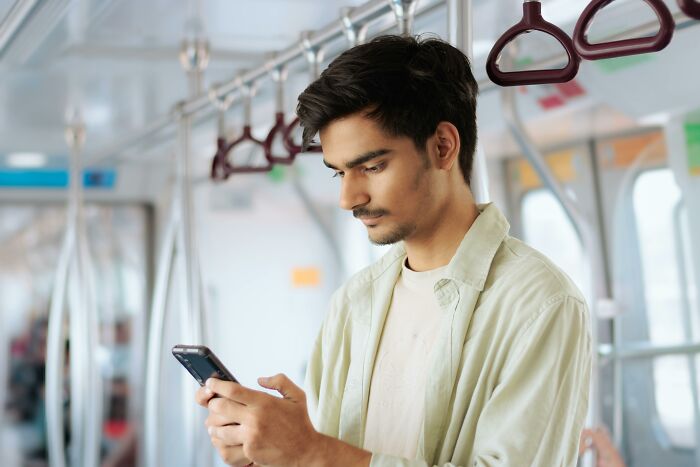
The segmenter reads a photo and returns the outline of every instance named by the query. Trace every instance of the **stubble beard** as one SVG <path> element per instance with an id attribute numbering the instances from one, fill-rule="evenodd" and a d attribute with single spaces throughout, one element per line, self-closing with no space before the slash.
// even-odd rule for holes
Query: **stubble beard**
<path id="1" fill-rule="evenodd" d="M 388 233 L 373 239 L 371 232 L 369 235 L 370 242 L 376 245 L 390 245 L 403 240 L 415 232 L 418 227 L 413 223 L 409 224 L 401 224 Z"/>

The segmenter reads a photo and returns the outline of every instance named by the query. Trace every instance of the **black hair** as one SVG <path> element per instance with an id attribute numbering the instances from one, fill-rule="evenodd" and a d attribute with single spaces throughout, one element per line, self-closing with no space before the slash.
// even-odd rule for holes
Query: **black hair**
<path id="1" fill-rule="evenodd" d="M 308 147 L 316 133 L 333 121 L 361 111 L 366 111 L 366 116 L 375 120 L 384 131 L 393 136 L 405 136 L 411 138 L 419 152 L 424 153 L 426 142 L 435 132 L 438 124 L 443 121 L 451 122 L 458 130 L 461 142 L 459 162 L 465 181 L 469 185 L 477 137 L 476 120 L 476 100 L 478 85 L 472 73 L 469 60 L 461 51 L 440 39 L 390 35 L 385 35 L 346 51 L 332 61 L 317 80 L 310 84 L 298 99 L 297 114 L 303 127 L 303 147 Z"/>

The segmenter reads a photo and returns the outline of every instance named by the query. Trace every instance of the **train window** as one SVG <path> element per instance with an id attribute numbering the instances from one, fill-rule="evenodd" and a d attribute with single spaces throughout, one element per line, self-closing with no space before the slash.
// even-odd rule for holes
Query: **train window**
<path id="1" fill-rule="evenodd" d="M 642 268 L 643 290 L 646 307 L 650 342 L 655 345 L 677 345 L 697 340 L 700 332 L 693 308 L 698 308 L 695 287 L 689 287 L 691 257 L 687 220 L 687 214 L 682 206 L 682 195 L 669 168 L 644 171 L 637 177 L 633 190 L 633 202 Z M 674 446 L 691 448 L 694 444 L 693 431 L 693 411 L 687 409 L 693 406 L 692 396 L 689 390 L 692 368 L 692 357 L 657 358 L 654 362 L 655 401 L 660 422 Z"/>
<path id="2" fill-rule="evenodd" d="M 583 267 L 584 259 L 582 243 L 561 205 L 548 189 L 540 188 L 529 191 L 523 196 L 521 206 L 522 214 L 523 240 L 536 249 L 543 253 L 562 269 L 582 291 L 588 290 Z"/>

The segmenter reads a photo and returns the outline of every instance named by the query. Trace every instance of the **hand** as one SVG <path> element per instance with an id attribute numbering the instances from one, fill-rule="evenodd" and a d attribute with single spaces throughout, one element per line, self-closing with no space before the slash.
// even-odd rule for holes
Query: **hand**
<path id="1" fill-rule="evenodd" d="M 205 387 L 198 391 L 196 397 L 197 403 L 209 409 L 209 416 L 206 422 L 212 442 L 225 462 L 230 465 L 244 466 L 253 461 L 258 464 L 269 466 L 308 465 L 314 463 L 312 458 L 319 447 L 322 438 L 314 429 L 308 415 L 305 393 L 284 375 L 280 374 L 270 378 L 259 378 L 258 383 L 265 388 L 277 390 L 283 397 L 276 397 L 269 394 L 244 387 L 237 383 L 209 379 Z"/>
<path id="2" fill-rule="evenodd" d="M 584 429 L 580 437 L 579 452 L 580 457 L 584 452 L 589 449 L 596 451 L 597 462 L 596 467 L 625 467 L 625 463 L 617 450 L 611 440 L 608 431 L 603 427 L 593 429 Z"/>

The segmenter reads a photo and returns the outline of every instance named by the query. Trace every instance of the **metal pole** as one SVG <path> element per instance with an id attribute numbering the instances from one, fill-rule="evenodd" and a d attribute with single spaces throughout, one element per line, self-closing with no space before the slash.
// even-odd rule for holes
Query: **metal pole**
<path id="1" fill-rule="evenodd" d="M 592 348 L 596 350 L 598 342 L 598 335 L 597 300 L 606 297 L 602 251 L 594 233 L 593 228 L 574 200 L 566 193 L 545 162 L 544 158 L 530 138 L 517 111 L 515 89 L 510 87 L 502 89 L 502 100 L 504 115 L 510 131 L 527 160 L 529 161 L 544 184 L 560 202 L 567 216 L 578 233 L 588 257 L 587 269 L 590 280 L 588 295 L 594 300 L 590 305 L 590 327 Z M 601 410 L 597 370 L 598 366 L 597 354 L 594 350 L 592 357 L 591 393 L 589 400 L 589 420 L 595 427 L 599 424 L 601 417 Z M 512 60 L 512 55 L 505 53 L 503 59 Z"/>
<path id="2" fill-rule="evenodd" d="M 684 205 L 681 199 L 676 204 L 673 210 L 673 223 L 675 250 L 676 257 L 678 260 L 678 272 L 679 286 L 681 290 L 681 301 L 683 316 L 683 325 L 686 342 L 689 344 L 693 342 L 691 307 L 688 291 L 688 279 L 686 271 L 685 252 L 681 223 L 682 210 Z M 698 389 L 698 376 L 695 363 L 695 354 L 688 354 L 687 359 L 691 393 L 693 402 L 694 428 L 696 445 L 695 454 L 696 465 L 700 466 L 700 393 Z"/>
<path id="3" fill-rule="evenodd" d="M 145 466 L 160 467 L 160 412 L 161 367 L 162 359 L 164 329 L 169 286 L 171 282 L 175 247 L 175 238 L 177 227 L 180 221 L 179 213 L 176 208 L 177 202 L 173 199 L 170 215 L 169 223 L 166 229 L 159 257 L 148 331 L 145 414 L 144 423 L 144 450 Z"/>
<path id="4" fill-rule="evenodd" d="M 463 52 L 468 58 L 473 66 L 473 15 L 472 0 L 447 0 L 448 42 Z M 488 172 L 485 153 L 482 146 L 477 139 L 477 143 L 473 157 L 473 166 L 470 187 L 473 194 L 474 198 L 477 203 L 485 203 L 490 201 Z"/>

